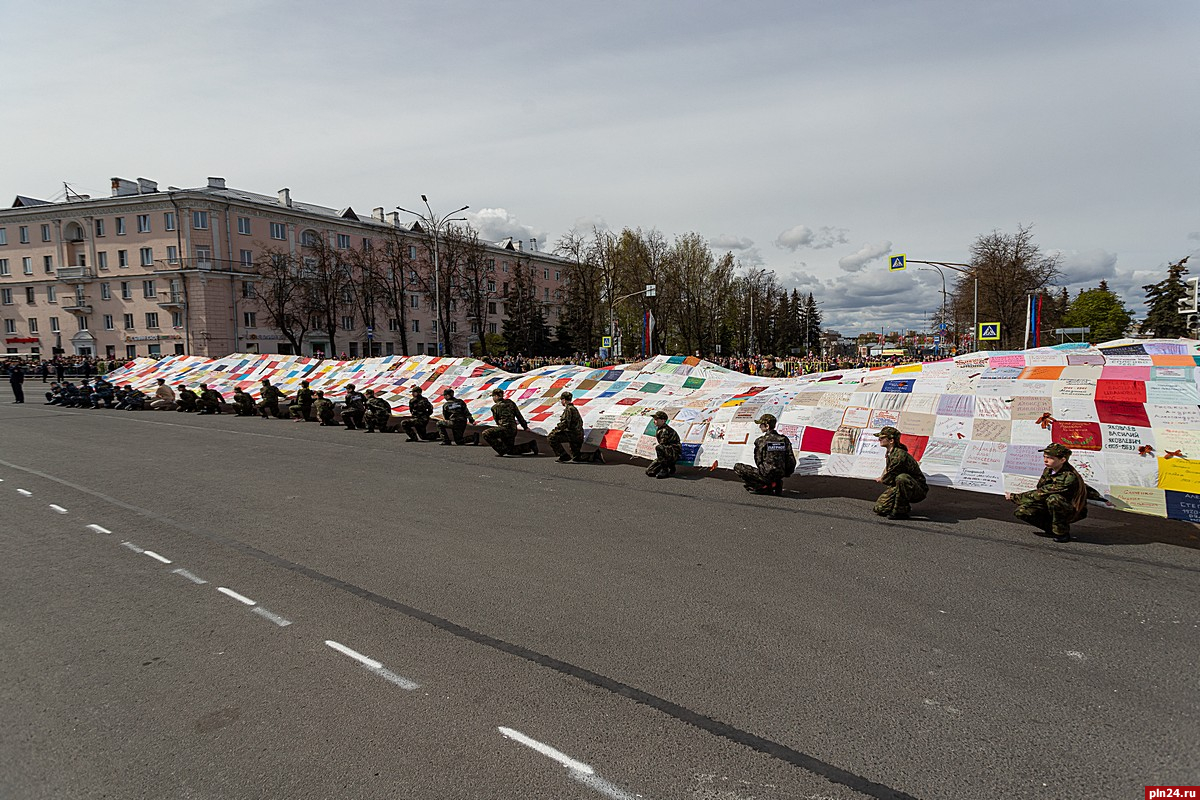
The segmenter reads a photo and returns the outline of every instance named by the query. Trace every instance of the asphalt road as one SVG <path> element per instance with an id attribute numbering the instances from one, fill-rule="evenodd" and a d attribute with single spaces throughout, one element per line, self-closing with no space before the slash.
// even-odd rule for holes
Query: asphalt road
<path id="1" fill-rule="evenodd" d="M 783 498 L 749 497 L 731 480 L 697 470 L 671 480 L 648 480 L 636 464 L 562 465 L 548 457 L 496 459 L 487 447 L 454 448 L 283 421 L 156 412 L 54 409 L 36 403 L 10 404 L 5 383 L 0 397 L 0 798 L 566 798 L 760 800 L 807 798 L 1141 798 L 1144 784 L 1200 784 L 1200 541 L 1191 525 L 1095 509 L 1066 546 L 1036 537 L 997 498 L 935 488 L 912 521 L 892 524 L 871 514 L 874 483 L 797 477 Z"/>

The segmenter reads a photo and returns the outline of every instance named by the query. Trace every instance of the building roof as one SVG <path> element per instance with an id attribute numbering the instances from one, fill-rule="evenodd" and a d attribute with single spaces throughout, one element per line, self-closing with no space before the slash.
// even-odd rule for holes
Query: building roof
<path id="1" fill-rule="evenodd" d="M 43 205 L 51 205 L 51 201 L 42 200 L 21 195 L 17 195 L 12 205 L 13 208 L 36 206 Z"/>

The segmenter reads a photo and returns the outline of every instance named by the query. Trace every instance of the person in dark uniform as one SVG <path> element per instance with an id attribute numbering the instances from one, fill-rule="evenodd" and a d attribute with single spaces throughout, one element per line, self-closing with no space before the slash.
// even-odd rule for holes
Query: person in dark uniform
<path id="1" fill-rule="evenodd" d="M 25 402 L 23 389 L 23 385 L 25 378 L 25 374 L 23 369 L 19 363 L 13 362 L 9 367 L 9 382 L 15 398 L 14 403 L 22 404 Z"/>
<path id="2" fill-rule="evenodd" d="M 584 428 L 581 414 L 573 404 L 573 396 L 571 392 L 565 390 L 559 397 L 563 410 L 559 422 L 549 434 L 547 440 L 560 463 L 583 460 L 581 451 L 584 440 Z M 570 449 L 570 455 L 564 447 L 564 442 Z"/>
<path id="3" fill-rule="evenodd" d="M 425 438 L 429 421 L 434 412 L 433 406 L 428 399 L 423 396 L 421 387 L 413 385 L 410 390 L 409 416 L 400 417 L 400 426 L 407 435 L 409 441 L 417 442 Z"/>
<path id="4" fill-rule="evenodd" d="M 464 401 L 455 397 L 453 389 L 446 388 L 442 393 L 443 401 L 442 411 L 443 419 L 436 422 L 442 439 L 441 445 L 447 446 L 452 444 L 451 437 L 453 437 L 453 444 L 462 445 L 468 443 L 465 434 L 467 425 L 476 425 L 475 421 Z M 472 444 L 479 444 L 479 433 L 474 433 L 472 437 Z"/>
<path id="5" fill-rule="evenodd" d="M 366 407 L 366 399 L 364 395 L 357 391 L 354 384 L 348 384 L 346 390 L 343 405 L 342 420 L 345 430 L 351 430 L 366 429 L 363 423 Z"/>
<path id="6" fill-rule="evenodd" d="M 664 411 L 657 411 L 651 416 L 655 426 L 656 448 L 656 457 L 646 469 L 646 476 L 662 479 L 672 476 L 676 473 L 676 463 L 682 455 L 682 447 L 680 438 L 675 430 L 669 424 L 669 417 Z"/>
<path id="7" fill-rule="evenodd" d="M 538 448 L 535 439 L 517 446 L 515 440 L 518 425 L 528 433 L 529 427 L 515 402 L 504 397 L 503 389 L 496 388 L 492 392 L 493 404 L 491 411 L 495 425 L 484 430 L 481 437 L 496 451 L 497 456 L 528 454 L 538 455 Z"/>
<path id="8" fill-rule="evenodd" d="M 301 385 L 295 396 L 294 401 L 289 407 L 289 414 L 292 419 L 297 422 L 306 422 L 311 421 L 311 414 L 313 403 L 313 393 L 307 380 L 302 380 Z"/>
<path id="9" fill-rule="evenodd" d="M 284 394 L 279 388 L 271 384 L 269 379 L 265 378 L 261 380 L 260 398 L 257 408 L 262 418 L 266 419 L 269 415 L 275 418 L 283 418 L 279 405 L 284 398 Z"/>
<path id="10" fill-rule="evenodd" d="M 215 389 L 209 388 L 207 384 L 199 384 L 200 391 L 198 401 L 198 405 L 200 409 L 200 414 L 205 415 L 217 414 L 221 413 L 222 396 Z"/>
<path id="11" fill-rule="evenodd" d="M 875 435 L 887 453 L 884 471 L 876 481 L 889 487 L 877 500 L 873 510 L 877 515 L 884 516 L 891 520 L 901 520 L 909 518 L 911 503 L 919 502 L 927 497 L 928 485 L 918 463 L 900 440 L 902 434 L 896 427 L 886 426 Z"/>
<path id="12" fill-rule="evenodd" d="M 364 416 L 366 427 L 366 432 L 373 432 L 377 430 L 387 433 L 392 411 L 390 404 L 380 396 L 375 395 L 374 390 L 367 389 L 365 393 L 366 402 Z"/>
<path id="13" fill-rule="evenodd" d="M 256 416 L 255 403 L 251 395 L 240 388 L 235 388 L 232 399 L 235 410 L 237 416 L 243 416 L 247 417 Z"/>
<path id="14" fill-rule="evenodd" d="M 786 377 L 786 373 L 781 369 L 776 366 L 775 358 L 769 355 L 764 357 L 764 365 L 757 371 L 757 376 L 767 378 L 781 378 Z"/>
<path id="15" fill-rule="evenodd" d="M 191 413 L 197 411 L 199 398 L 195 392 L 184 385 L 180 383 L 177 399 L 177 404 L 176 411 Z"/>
<path id="16" fill-rule="evenodd" d="M 742 463 L 735 464 L 734 471 L 743 481 L 745 490 L 757 493 L 782 495 L 782 479 L 791 476 L 796 469 L 796 460 L 790 440 L 785 436 L 776 432 L 777 421 L 775 415 L 764 414 L 755 421 L 763 435 L 757 438 L 754 443 L 755 466 Z"/>
<path id="17" fill-rule="evenodd" d="M 333 402 L 326 398 L 323 391 L 316 391 L 315 396 L 314 407 L 320 426 L 336 426 L 337 424 L 334 418 L 335 414 L 335 410 Z"/>
<path id="18" fill-rule="evenodd" d="M 1052 443 L 1042 450 L 1045 468 L 1035 489 L 1022 493 L 1006 493 L 1005 498 L 1017 504 L 1014 514 L 1017 518 L 1041 530 L 1059 543 L 1070 542 L 1070 524 L 1086 517 L 1088 489 L 1084 480 L 1069 462 L 1072 451 L 1060 443 Z"/>

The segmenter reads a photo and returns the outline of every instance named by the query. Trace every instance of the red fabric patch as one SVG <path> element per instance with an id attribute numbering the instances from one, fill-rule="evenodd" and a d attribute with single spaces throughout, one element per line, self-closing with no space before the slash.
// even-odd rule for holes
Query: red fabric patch
<path id="1" fill-rule="evenodd" d="M 830 454 L 835 431 L 809 427 L 805 427 L 801 440 L 800 449 L 805 452 L 826 454 Z"/>
<path id="2" fill-rule="evenodd" d="M 1101 451 L 1102 447 L 1102 436 L 1100 424 L 1092 422 L 1060 421 L 1055 420 L 1052 426 L 1052 441 L 1063 445 L 1073 450 Z"/>
<path id="3" fill-rule="evenodd" d="M 623 431 L 610 429 L 605 431 L 602 441 L 600 446 L 605 449 L 614 450 L 618 448 Z"/>
<path id="4" fill-rule="evenodd" d="M 919 435 L 901 434 L 901 443 L 905 445 L 912 456 L 919 461 L 923 455 L 929 440 L 930 436 Z"/>
<path id="5" fill-rule="evenodd" d="M 1145 403 L 1147 398 L 1145 383 L 1140 381 L 1130 380 L 1098 379 L 1095 397 L 1096 401 L 1108 401 L 1134 403 Z"/>
<path id="6" fill-rule="evenodd" d="M 1096 406 L 1100 422 L 1110 424 L 1128 425 L 1144 427 L 1150 427 L 1151 425 L 1144 405 L 1140 403 L 1107 401 L 1096 401 Z"/>
<path id="7" fill-rule="evenodd" d="M 634 405 L 640 402 L 640 398 L 626 397 L 621 399 L 617 403 L 618 405 L 622 405 L 629 406 Z"/>

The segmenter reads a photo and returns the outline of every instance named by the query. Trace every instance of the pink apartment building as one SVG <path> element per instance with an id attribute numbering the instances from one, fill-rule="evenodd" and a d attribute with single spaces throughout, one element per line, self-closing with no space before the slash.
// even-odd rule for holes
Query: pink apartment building
<path id="1" fill-rule="evenodd" d="M 55 203 L 18 195 L 11 209 L 0 210 L 0 312 L 6 353 L 49 355 L 56 346 L 66 353 L 118 359 L 177 354 L 218 357 L 235 352 L 290 353 L 293 347 L 269 322 L 255 290 L 260 280 L 256 266 L 267 252 L 286 253 L 303 260 L 306 243 L 318 236 L 340 251 L 384 241 L 401 242 L 413 263 L 430 264 L 429 240 L 418 227 L 381 208 L 362 218 L 350 208 L 339 210 L 293 201 L 287 188 L 272 196 L 228 188 L 223 178 L 209 178 L 205 187 L 159 190 L 155 181 L 112 178 L 112 196 L 99 199 L 76 195 Z M 566 288 L 565 261 L 507 239 L 486 247 L 489 296 L 481 318 L 469 317 L 465 307 L 452 309 L 448 338 L 454 355 L 466 355 L 478 332 L 501 333 L 511 273 L 519 260 L 531 267 L 535 291 L 550 326 L 557 323 Z M 346 353 L 350 356 L 438 353 L 433 298 L 415 282 L 405 290 L 408 354 L 402 351 L 399 320 L 377 317 L 370 331 L 348 302 L 332 348 L 324 331 L 309 331 L 302 343 L 303 355 Z"/>

